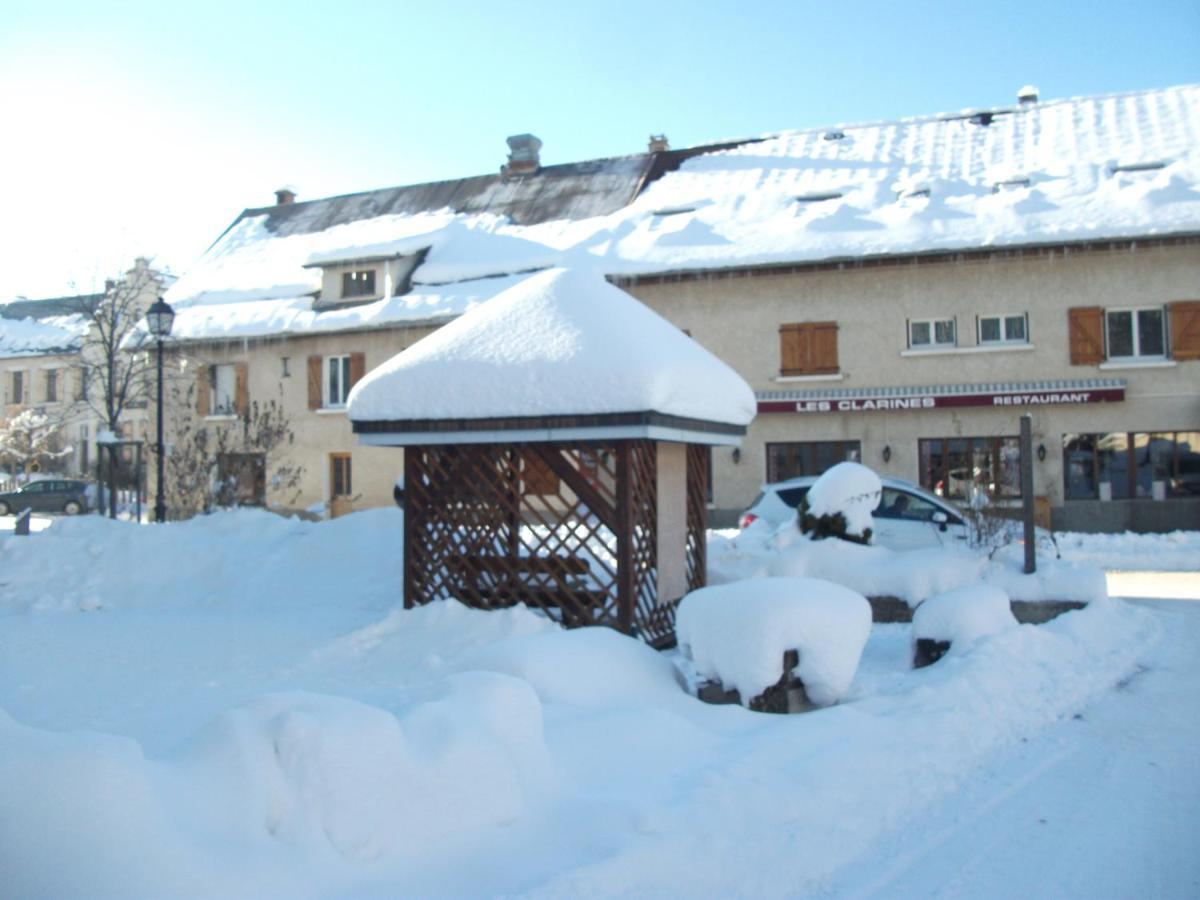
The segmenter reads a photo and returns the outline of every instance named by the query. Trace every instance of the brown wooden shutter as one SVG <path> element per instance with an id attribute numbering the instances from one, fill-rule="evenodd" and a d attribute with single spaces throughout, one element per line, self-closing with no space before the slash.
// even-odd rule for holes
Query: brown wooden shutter
<path id="1" fill-rule="evenodd" d="M 809 374 L 809 327 L 805 324 L 785 324 L 780 327 L 780 371 L 783 376 Z"/>
<path id="2" fill-rule="evenodd" d="M 811 324 L 811 347 L 810 360 L 813 374 L 833 374 L 838 372 L 838 356 L 837 335 L 838 327 L 836 322 L 822 322 Z"/>
<path id="3" fill-rule="evenodd" d="M 1170 304 L 1170 321 L 1172 357 L 1178 360 L 1191 360 L 1200 359 L 1200 301 L 1178 301 Z"/>
<path id="4" fill-rule="evenodd" d="M 838 372 L 837 333 L 838 327 L 836 322 L 816 322 L 812 323 L 791 323 L 780 326 L 780 340 L 781 374 L 787 376 L 833 374 Z"/>
<path id="5" fill-rule="evenodd" d="M 321 379 L 322 375 L 322 357 L 318 355 L 309 355 L 307 362 L 308 406 L 310 410 L 320 409 L 322 403 Z"/>
<path id="6" fill-rule="evenodd" d="M 1105 360 L 1104 350 L 1103 328 L 1104 316 L 1103 309 L 1099 307 L 1075 307 L 1068 310 L 1069 323 L 1070 365 L 1097 365 Z"/>
<path id="7" fill-rule="evenodd" d="M 240 416 L 245 417 L 249 414 L 248 380 L 248 363 L 238 361 L 235 365 L 235 392 L 234 405 L 236 413 Z"/>
<path id="8" fill-rule="evenodd" d="M 210 413 L 210 366 L 201 366 L 197 373 L 196 394 L 196 400 L 197 412 L 200 417 L 207 417 Z"/>
<path id="9" fill-rule="evenodd" d="M 350 363 L 349 382 L 348 389 L 353 387 L 363 376 L 365 372 L 365 353 L 350 353 Z"/>

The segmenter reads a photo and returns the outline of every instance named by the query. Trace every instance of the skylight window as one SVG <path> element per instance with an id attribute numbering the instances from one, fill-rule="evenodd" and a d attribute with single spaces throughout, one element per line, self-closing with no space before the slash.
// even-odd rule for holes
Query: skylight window
<path id="1" fill-rule="evenodd" d="M 909 199 L 930 197 L 932 193 L 932 187 L 929 182 L 921 181 L 914 181 L 895 185 L 893 188 L 897 193 L 897 200 L 901 201 Z"/>
<path id="2" fill-rule="evenodd" d="M 1120 173 L 1131 173 L 1160 170 L 1166 167 L 1167 164 L 1165 160 L 1145 160 L 1147 161 L 1124 162 L 1118 162 L 1111 165 L 1110 169 L 1113 174 Z"/>
<path id="3" fill-rule="evenodd" d="M 969 117 L 968 121 L 972 124 L 984 127 L 990 126 L 995 118 L 995 113 L 989 112 L 979 112 Z"/>
<path id="4" fill-rule="evenodd" d="M 795 199 L 800 203 L 814 203 L 843 198 L 843 193 L 839 192 L 826 192 L 824 193 L 815 193 L 798 195 Z"/>
<path id="5" fill-rule="evenodd" d="M 845 139 L 845 133 L 839 130 L 831 130 L 824 134 L 823 139 L 827 141 L 840 141 Z"/>
<path id="6" fill-rule="evenodd" d="M 993 183 L 992 192 L 997 193 L 1007 190 L 1012 190 L 1024 188 L 1029 188 L 1031 185 L 1031 179 L 1026 176 L 1014 176 L 1014 177 L 997 180 Z"/>

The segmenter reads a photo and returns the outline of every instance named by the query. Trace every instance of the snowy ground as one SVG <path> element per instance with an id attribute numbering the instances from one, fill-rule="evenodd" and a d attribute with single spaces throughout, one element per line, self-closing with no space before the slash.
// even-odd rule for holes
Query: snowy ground
<path id="1" fill-rule="evenodd" d="M 184 895 L 260 896 L 750 896 L 1193 897 L 1200 894 L 1200 771 L 1193 759 L 1200 738 L 1200 603 L 1151 600 L 1101 602 L 1042 627 L 1022 626 L 913 672 L 906 625 L 875 626 L 849 693 L 838 707 L 789 718 L 701 704 L 678 690 L 673 669 L 660 655 L 604 629 L 563 632 L 524 609 L 485 614 L 446 604 L 406 612 L 397 608 L 399 512 L 383 509 L 327 523 L 302 523 L 247 511 L 156 528 L 86 518 L 64 519 L 28 539 L 0 534 L 0 865 L 9 895 L 21 897 Z M 1113 594 L 1200 599 L 1200 565 L 1188 572 L 1109 574 Z"/>

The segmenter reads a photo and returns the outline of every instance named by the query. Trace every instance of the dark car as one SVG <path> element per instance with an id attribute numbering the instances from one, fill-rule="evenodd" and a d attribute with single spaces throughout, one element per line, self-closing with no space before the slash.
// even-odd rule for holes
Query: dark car
<path id="1" fill-rule="evenodd" d="M 87 484 L 80 481 L 56 479 L 46 479 L 27 484 L 13 492 L 0 493 L 0 515 L 17 514 L 28 508 L 36 512 L 60 512 L 73 515 L 86 511 L 88 507 L 86 496 Z"/>

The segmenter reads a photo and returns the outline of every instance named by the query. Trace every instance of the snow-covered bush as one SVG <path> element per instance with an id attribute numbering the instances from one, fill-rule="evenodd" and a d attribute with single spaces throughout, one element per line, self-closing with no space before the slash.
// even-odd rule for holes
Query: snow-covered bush
<path id="1" fill-rule="evenodd" d="M 798 515 L 800 531 L 814 539 L 833 537 L 862 544 L 869 544 L 874 526 L 872 512 L 879 505 L 882 489 L 878 475 L 867 467 L 855 462 L 843 462 L 827 470 L 814 484 L 800 504 Z"/>
<path id="2" fill-rule="evenodd" d="M 843 586 L 811 577 L 756 579 L 703 588 L 684 596 L 677 613 L 676 631 L 681 653 L 693 663 L 699 676 L 720 682 L 726 689 L 737 690 L 744 705 L 780 681 L 781 675 L 798 677 L 810 701 L 823 707 L 837 702 L 849 688 L 871 628 L 871 608 L 863 596 Z M 799 662 L 792 672 L 781 672 L 785 652 L 798 650 Z"/>
<path id="3" fill-rule="evenodd" d="M 927 600 L 918 607 L 913 616 L 912 637 L 915 668 L 937 662 L 954 644 L 962 648 L 976 640 L 1017 626 L 1017 621 L 1012 612 L 1008 595 L 998 587 L 985 584 L 972 584 L 941 593 Z"/>

